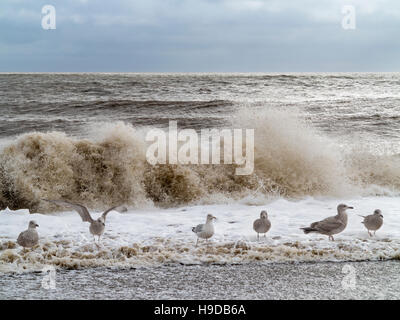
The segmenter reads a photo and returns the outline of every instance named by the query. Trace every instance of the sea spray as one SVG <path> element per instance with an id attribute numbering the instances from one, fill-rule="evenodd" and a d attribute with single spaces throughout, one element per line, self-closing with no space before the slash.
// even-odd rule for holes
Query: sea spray
<path id="1" fill-rule="evenodd" d="M 60 198 L 70 199 L 72 201 L 84 202 L 90 206 L 96 208 L 119 203 L 127 202 L 133 205 L 143 205 L 146 201 L 142 184 L 142 178 L 145 164 L 143 151 L 144 147 L 137 141 L 131 127 L 118 123 L 101 141 L 79 140 L 68 137 L 64 134 L 59 132 L 39 133 L 31 133 L 23 135 L 14 143 L 3 149 L 0 157 L 1 169 L 1 205 L 13 208 L 28 208 L 34 211 L 40 206 L 40 199 L 45 198 L 55 199 Z"/>
<path id="2" fill-rule="evenodd" d="M 262 111 L 244 108 L 239 110 L 236 117 L 241 124 L 245 126 L 251 122 L 256 129 L 255 140 L 255 163 L 256 173 L 264 182 L 268 182 L 269 188 L 276 187 L 281 190 L 282 195 L 292 197 L 308 195 L 323 195 L 340 196 L 349 191 L 341 150 L 333 141 L 311 127 L 301 120 L 291 111 L 271 109 Z"/>
<path id="3" fill-rule="evenodd" d="M 354 195 L 398 194 L 400 187 L 400 162 L 398 157 L 389 155 L 366 155 L 356 150 L 349 150 L 309 125 L 290 111 L 272 109 L 255 111 L 242 108 L 234 117 L 233 128 L 254 128 L 255 144 L 254 172 L 247 176 L 235 175 L 236 164 L 204 165 L 151 165 L 146 160 L 145 132 L 123 122 L 100 125 L 85 140 L 71 137 L 62 132 L 30 133 L 19 136 L 17 140 L 4 147 L 0 154 L 0 206 L 13 209 L 28 208 L 31 212 L 56 210 L 41 202 L 41 198 L 64 199 L 83 203 L 92 208 L 99 209 L 122 203 L 135 207 L 152 206 L 171 207 L 184 204 L 226 202 L 228 198 L 234 201 L 254 196 L 282 196 L 290 198 L 299 198 L 307 196 L 330 196 L 335 197 Z"/>

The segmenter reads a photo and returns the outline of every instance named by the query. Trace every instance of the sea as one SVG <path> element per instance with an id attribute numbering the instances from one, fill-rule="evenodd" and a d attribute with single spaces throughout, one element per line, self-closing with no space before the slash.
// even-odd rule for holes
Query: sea
<path id="1" fill-rule="evenodd" d="M 399 260 L 400 256 L 400 73 L 74 73 L 0 73 L 0 299 L 339 299 L 400 299 Z M 225 162 L 209 164 L 183 163 L 152 164 L 147 161 L 148 133 L 156 128 L 168 134 L 171 121 L 176 123 L 179 130 L 187 129 L 199 133 L 204 129 L 254 129 L 254 170 L 248 175 L 236 175 L 238 164 Z M 109 212 L 105 232 L 99 244 L 94 243 L 87 224 L 71 209 L 51 204 L 42 199 L 63 199 L 87 206 L 95 219 L 109 207 L 122 204 L 128 208 L 127 212 Z M 320 234 L 304 234 L 300 228 L 334 214 L 340 202 L 355 208 L 348 211 L 348 226 L 332 241 Z M 16 242 L 19 232 L 26 230 L 30 219 L 38 222 L 39 246 L 25 251 Z M 208 241 L 197 241 L 191 227 L 204 222 L 209 212 L 216 217 L 214 236 Z M 375 209 L 380 209 L 384 217 L 384 225 L 371 238 L 362 223 L 362 215 L 372 214 Z M 266 210 L 272 225 L 269 232 L 258 239 L 252 225 L 262 210 Z M 49 277 L 54 283 L 54 287 L 45 284 Z"/>

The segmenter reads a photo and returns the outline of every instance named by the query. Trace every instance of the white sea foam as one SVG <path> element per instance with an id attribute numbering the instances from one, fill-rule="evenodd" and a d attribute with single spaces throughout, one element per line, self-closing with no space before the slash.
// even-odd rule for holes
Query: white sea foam
<path id="1" fill-rule="evenodd" d="M 214 263 L 218 264 L 321 261 L 346 261 L 396 259 L 400 258 L 400 210 L 398 206 L 399 198 L 380 197 L 360 198 L 347 199 L 322 199 L 308 198 L 298 201 L 290 201 L 282 199 L 274 200 L 262 205 L 231 204 L 219 205 L 196 206 L 168 209 L 152 209 L 130 210 L 126 213 L 113 212 L 108 215 L 106 229 L 100 248 L 96 247 L 89 233 L 87 223 L 83 223 L 76 212 L 60 212 L 53 214 L 29 214 L 27 210 L 12 211 L 8 209 L 0 213 L 0 272 L 14 272 L 40 270 L 45 265 L 53 265 L 57 267 L 70 269 L 103 266 L 124 267 L 154 266 L 162 264 L 178 263 L 187 264 Z M 335 242 L 328 241 L 327 237 L 317 234 L 305 235 L 299 228 L 319 219 L 335 214 L 339 201 L 354 206 L 355 210 L 349 211 L 349 223 L 345 231 L 335 237 Z M 15 242 L 20 231 L 25 230 L 30 219 L 35 219 L 39 223 L 40 246 L 31 251 L 25 252 Z M 195 247 L 195 236 L 191 231 L 191 227 L 204 221 L 207 213 L 211 213 L 219 219 L 215 222 L 216 233 L 209 244 L 202 243 Z M 357 214 L 368 214 L 380 207 L 384 216 L 384 225 L 374 238 L 369 237 Z M 262 209 L 268 210 L 272 226 L 267 236 L 258 242 L 255 233 L 252 229 L 252 223 Z"/>

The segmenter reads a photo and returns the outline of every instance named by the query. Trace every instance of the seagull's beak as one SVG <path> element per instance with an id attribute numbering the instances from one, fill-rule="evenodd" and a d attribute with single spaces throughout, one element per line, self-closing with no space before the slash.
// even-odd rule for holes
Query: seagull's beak
<path id="1" fill-rule="evenodd" d="M 39 227 L 39 225 L 37 224 L 34 226 Z"/>
<path id="2" fill-rule="evenodd" d="M 347 209 L 354 209 L 354 207 L 348 206 L 347 205 Z"/>
<path id="3" fill-rule="evenodd" d="M 211 217 L 215 220 L 217 220 L 217 218 L 215 216 Z"/>

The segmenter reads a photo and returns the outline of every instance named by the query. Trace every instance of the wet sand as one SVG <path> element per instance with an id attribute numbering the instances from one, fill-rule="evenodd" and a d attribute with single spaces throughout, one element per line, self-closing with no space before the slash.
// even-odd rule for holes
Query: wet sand
<path id="1" fill-rule="evenodd" d="M 335 263 L 259 264 L 227 265 L 196 265 L 192 266 L 174 265 L 154 268 L 124 269 L 101 268 L 78 270 L 57 270 L 55 278 L 56 289 L 46 289 L 41 285 L 44 275 L 40 273 L 10 274 L 0 276 L 0 299 L 400 299 L 400 261 L 378 261 L 376 262 Z"/>

